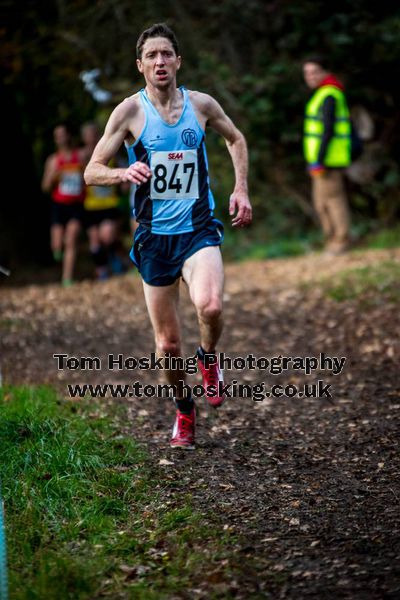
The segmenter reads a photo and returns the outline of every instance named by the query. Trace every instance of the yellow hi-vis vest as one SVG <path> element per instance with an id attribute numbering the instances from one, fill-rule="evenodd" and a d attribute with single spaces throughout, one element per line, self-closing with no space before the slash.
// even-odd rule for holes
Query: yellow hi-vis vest
<path id="1" fill-rule="evenodd" d="M 331 96 L 335 99 L 335 115 L 334 132 L 332 137 L 328 144 L 324 160 L 324 166 L 336 168 L 349 166 L 351 162 L 351 126 L 349 112 L 344 93 L 336 87 L 331 85 L 326 85 L 318 88 L 307 104 L 305 109 L 304 132 L 304 154 L 307 164 L 318 163 L 318 156 L 324 131 L 324 127 L 322 115 L 322 107 L 326 97 Z"/>

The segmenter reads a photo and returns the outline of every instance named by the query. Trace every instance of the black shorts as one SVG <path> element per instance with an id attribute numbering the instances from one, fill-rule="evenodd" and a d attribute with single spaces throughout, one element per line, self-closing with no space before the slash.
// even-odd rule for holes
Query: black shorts
<path id="1" fill-rule="evenodd" d="M 86 229 L 91 227 L 96 226 L 107 220 L 111 221 L 115 221 L 119 220 L 120 216 L 120 212 L 118 208 L 108 208 L 110 209 L 96 210 L 85 210 L 85 225 Z"/>
<path id="2" fill-rule="evenodd" d="M 173 284 L 180 276 L 185 261 L 199 250 L 209 246 L 219 246 L 223 241 L 223 224 L 214 218 L 210 223 L 198 230 L 189 233 L 165 235 L 154 234 L 140 224 L 136 231 L 130 257 L 137 267 L 144 281 L 150 285 L 157 286 L 165 286 Z"/>
<path id="3" fill-rule="evenodd" d="M 83 203 L 79 202 L 74 203 L 70 204 L 63 204 L 58 202 L 52 201 L 51 218 L 51 223 L 52 225 L 56 224 L 64 226 L 71 220 L 77 220 L 81 223 L 83 223 L 84 217 L 84 212 Z"/>

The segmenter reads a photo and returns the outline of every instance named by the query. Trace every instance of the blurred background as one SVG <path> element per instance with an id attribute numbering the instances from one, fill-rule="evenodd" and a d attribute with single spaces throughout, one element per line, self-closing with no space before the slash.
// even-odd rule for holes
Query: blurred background
<path id="1" fill-rule="evenodd" d="M 1 2 L 1 77 L 3 152 L 3 192 L 0 205 L 0 263 L 14 271 L 14 282 L 58 280 L 49 246 L 50 200 L 39 188 L 45 159 L 54 150 L 53 129 L 61 121 L 71 123 L 78 144 L 81 123 L 95 120 L 103 127 L 115 104 L 143 87 L 135 62 L 135 44 L 141 31 L 155 22 L 165 21 L 176 31 L 184 61 L 177 83 L 215 95 L 248 139 L 250 155 L 250 193 L 255 211 L 254 225 L 239 236 L 226 227 L 225 259 L 260 258 L 298 254 L 319 248 L 322 237 L 311 206 L 309 181 L 302 154 L 302 127 L 304 106 L 310 94 L 302 79 L 302 59 L 318 52 L 328 57 L 336 75 L 344 82 L 349 105 L 364 148 L 361 158 L 351 167 L 348 179 L 354 234 L 359 243 L 377 247 L 399 244 L 400 188 L 399 184 L 400 116 L 399 100 L 400 18 L 399 3 L 367 0 L 339 0 L 333 5 L 320 1 L 255 0 L 194 3 L 188 0 L 154 1 L 120 0 L 58 0 L 52 3 L 27 0 L 20 7 L 8 0 Z M 233 182 L 232 166 L 223 140 L 210 131 L 208 141 L 212 186 L 218 205 L 218 217 L 228 223 L 227 205 Z M 129 250 L 129 203 L 127 194 L 120 199 L 125 218 L 124 243 Z"/>

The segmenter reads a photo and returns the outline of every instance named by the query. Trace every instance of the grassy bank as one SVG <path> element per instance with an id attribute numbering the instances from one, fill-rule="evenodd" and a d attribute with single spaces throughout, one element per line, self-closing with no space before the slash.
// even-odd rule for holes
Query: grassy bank
<path id="1" fill-rule="evenodd" d="M 347 269 L 328 279 L 324 278 L 319 282 L 328 297 L 338 302 L 342 302 L 348 300 L 354 300 L 364 307 L 381 306 L 387 303 L 400 302 L 400 290 L 399 286 L 400 274 L 400 263 L 391 260 L 387 260 L 374 265 L 357 268 Z"/>
<path id="2" fill-rule="evenodd" d="M 59 399 L 51 388 L 11 388 L 0 391 L 0 409 L 2 416 L 0 424 L 1 470 L 6 517 L 9 575 L 11 597 L 15 599 L 82 599 L 98 597 L 155 599 L 169 597 L 204 581 L 210 568 L 203 558 L 204 551 L 211 552 L 213 568 L 229 553 L 230 534 L 204 514 L 192 511 L 190 495 L 184 492 L 183 483 L 169 479 L 167 470 L 151 463 L 149 456 L 130 436 L 121 434 L 126 416 L 124 407 L 115 403 L 79 404 Z M 217 568 L 221 578 L 230 577 L 221 566 Z"/>
<path id="3" fill-rule="evenodd" d="M 226 261 L 237 261 L 250 259 L 257 260 L 299 256 L 313 252 L 323 251 L 323 237 L 321 231 L 316 228 L 308 231 L 290 231 L 271 228 L 266 220 L 264 223 L 256 223 L 248 230 L 234 230 L 229 226 L 225 226 L 225 238 L 222 251 Z M 354 225 L 352 233 L 354 240 L 353 248 L 357 250 L 394 248 L 400 246 L 400 226 L 375 230 L 372 223 L 369 224 L 358 224 Z"/>

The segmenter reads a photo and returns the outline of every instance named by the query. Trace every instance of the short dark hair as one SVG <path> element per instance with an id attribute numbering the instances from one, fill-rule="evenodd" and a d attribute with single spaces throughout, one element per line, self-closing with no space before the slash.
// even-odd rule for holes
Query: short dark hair
<path id="1" fill-rule="evenodd" d="M 64 128 L 71 137 L 72 133 L 72 129 L 71 124 L 67 121 L 59 121 L 58 123 L 57 121 L 53 128 L 53 133 L 54 131 L 54 130 L 60 127 Z"/>
<path id="2" fill-rule="evenodd" d="M 169 26 L 164 23 L 158 23 L 153 25 L 149 28 L 143 31 L 139 37 L 136 46 L 136 50 L 137 58 L 141 60 L 143 46 L 147 39 L 157 37 L 163 37 L 168 39 L 171 43 L 177 56 L 179 55 L 179 48 L 177 39 L 174 32 Z"/>
<path id="3" fill-rule="evenodd" d="M 330 66 L 329 61 L 326 57 L 320 54 L 315 54 L 317 55 L 311 55 L 306 57 L 302 62 L 303 66 L 307 63 L 314 63 L 318 65 L 323 69 L 327 71 L 331 70 L 330 69 Z"/>

